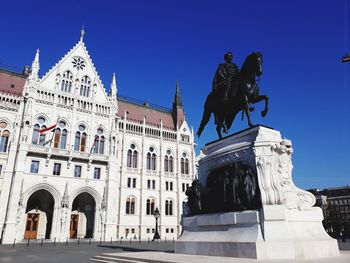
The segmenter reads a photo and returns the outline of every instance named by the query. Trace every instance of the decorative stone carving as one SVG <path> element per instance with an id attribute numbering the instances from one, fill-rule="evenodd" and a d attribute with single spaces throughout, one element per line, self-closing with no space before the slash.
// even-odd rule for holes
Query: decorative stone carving
<path id="1" fill-rule="evenodd" d="M 19 198 L 17 210 L 16 220 L 16 224 L 20 223 L 20 222 L 22 218 L 23 210 L 23 180 L 22 178 L 21 184 Z"/>

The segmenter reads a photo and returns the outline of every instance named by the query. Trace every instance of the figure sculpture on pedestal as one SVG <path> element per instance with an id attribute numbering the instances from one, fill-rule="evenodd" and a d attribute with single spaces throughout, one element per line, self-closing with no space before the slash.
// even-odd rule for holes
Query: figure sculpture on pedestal
<path id="1" fill-rule="evenodd" d="M 194 179 L 196 180 L 193 180 L 192 185 L 187 189 L 185 193 L 188 197 L 188 203 L 191 216 L 192 215 L 198 214 L 202 211 L 201 202 L 201 187 L 200 183 L 198 179 Z"/>
<path id="2" fill-rule="evenodd" d="M 229 52 L 224 55 L 225 64 L 220 64 L 213 81 L 213 90 L 207 97 L 204 107 L 204 111 L 200 126 L 197 132 L 197 136 L 200 137 L 201 133 L 208 122 L 212 113 L 214 113 L 216 128 L 220 140 L 222 137 L 221 131 L 227 132 L 230 128 L 238 112 L 242 111 L 242 118 L 246 114 L 249 126 L 252 127 L 253 125 L 250 118 L 250 112 L 255 109 L 250 105 L 265 100 L 265 109 L 260 113 L 264 118 L 268 111 L 268 96 L 259 94 L 259 87 L 255 77 L 261 77 L 262 71 L 262 54 L 258 52 L 253 52 L 246 58 L 240 71 L 238 73 L 238 67 L 231 62 L 233 57 L 232 53 Z"/>

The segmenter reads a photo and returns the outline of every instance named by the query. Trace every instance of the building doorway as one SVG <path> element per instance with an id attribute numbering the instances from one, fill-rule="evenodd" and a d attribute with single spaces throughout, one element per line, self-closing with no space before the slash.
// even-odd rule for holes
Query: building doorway
<path id="1" fill-rule="evenodd" d="M 37 237 L 38 228 L 39 222 L 40 214 L 34 213 L 28 213 L 27 218 L 25 230 L 24 239 L 36 239 Z"/>
<path id="2" fill-rule="evenodd" d="M 44 190 L 38 190 L 31 195 L 28 200 L 26 208 L 26 223 L 24 237 L 26 239 L 39 239 L 43 238 L 45 239 L 49 239 L 51 234 L 53 214 L 54 208 L 54 199 L 52 195 L 48 191 Z"/>
<path id="3" fill-rule="evenodd" d="M 77 238 L 78 231 L 79 215 L 73 214 L 75 215 L 71 215 L 70 228 L 70 238 Z"/>
<path id="4" fill-rule="evenodd" d="M 94 227 L 95 223 L 95 210 L 96 204 L 94 198 L 88 193 L 85 192 L 80 194 L 74 199 L 72 207 L 72 212 L 70 226 L 70 234 L 71 238 L 93 238 Z"/>

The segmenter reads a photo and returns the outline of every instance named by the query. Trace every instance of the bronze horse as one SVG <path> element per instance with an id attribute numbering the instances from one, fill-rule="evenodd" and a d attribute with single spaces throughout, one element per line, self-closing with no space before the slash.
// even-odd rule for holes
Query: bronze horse
<path id="1" fill-rule="evenodd" d="M 238 75 L 232 86 L 229 87 L 228 92 L 228 100 L 223 102 L 221 98 L 218 98 L 218 94 L 217 90 L 213 90 L 207 97 L 204 106 L 204 113 L 197 134 L 199 138 L 204 128 L 210 119 L 211 113 L 214 113 L 216 129 L 220 140 L 222 138 L 221 129 L 226 133 L 230 129 L 235 118 L 238 112 L 242 111 L 242 118 L 243 120 L 244 112 L 247 117 L 249 127 L 253 126 L 250 117 L 250 112 L 255 109 L 250 105 L 265 100 L 265 109 L 260 113 L 264 118 L 268 111 L 268 96 L 259 94 L 259 87 L 255 77 L 261 78 L 262 72 L 262 54 L 259 52 L 253 52 L 246 58 Z"/>

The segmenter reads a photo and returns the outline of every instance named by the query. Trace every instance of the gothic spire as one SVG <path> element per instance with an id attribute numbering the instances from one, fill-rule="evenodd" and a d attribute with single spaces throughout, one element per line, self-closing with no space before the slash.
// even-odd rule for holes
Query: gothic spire
<path id="1" fill-rule="evenodd" d="M 176 90 L 174 99 L 172 112 L 173 114 L 174 126 L 178 128 L 181 127 L 182 124 L 184 120 L 185 119 L 183 106 L 182 101 L 179 90 L 179 84 L 177 80 L 176 82 Z"/>
<path id="2" fill-rule="evenodd" d="M 181 107 L 183 106 L 182 101 L 179 90 L 179 84 L 177 79 L 176 84 L 176 91 L 174 100 L 173 105 L 174 106 L 181 106 Z"/>
<path id="3" fill-rule="evenodd" d="M 29 79 L 32 80 L 38 81 L 39 79 L 39 71 L 40 67 L 39 60 L 39 54 L 40 50 L 38 49 L 37 49 L 34 60 L 33 60 L 31 68 L 31 72 L 29 76 Z"/>
<path id="4" fill-rule="evenodd" d="M 117 91 L 116 78 L 115 73 L 113 73 L 112 82 L 110 88 L 110 95 L 112 99 L 116 99 Z"/>

